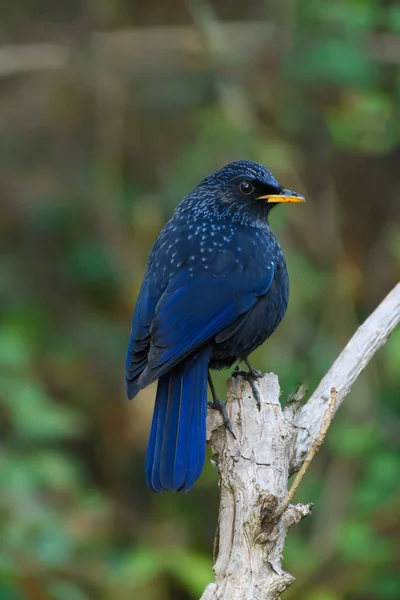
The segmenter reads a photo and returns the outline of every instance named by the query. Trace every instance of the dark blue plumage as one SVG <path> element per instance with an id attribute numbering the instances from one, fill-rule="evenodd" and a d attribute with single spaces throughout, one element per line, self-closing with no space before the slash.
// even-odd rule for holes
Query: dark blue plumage
<path id="1" fill-rule="evenodd" d="M 268 213 L 279 202 L 299 202 L 305 200 L 300 195 L 283 189 L 265 167 L 250 161 L 237 161 L 206 177 L 193 192 L 184 199 L 158 237 L 151 252 L 144 279 L 134 312 L 126 363 L 126 382 L 128 398 L 132 398 L 152 381 L 159 379 L 155 407 L 146 460 L 146 478 L 148 487 L 155 491 L 189 489 L 200 474 L 204 464 L 206 440 L 207 376 L 209 368 L 224 368 L 244 359 L 272 334 L 286 312 L 289 292 L 288 277 L 284 257 L 268 222 Z"/>

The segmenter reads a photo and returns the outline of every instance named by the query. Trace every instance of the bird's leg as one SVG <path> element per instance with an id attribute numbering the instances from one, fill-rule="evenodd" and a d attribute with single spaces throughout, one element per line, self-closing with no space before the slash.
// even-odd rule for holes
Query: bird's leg
<path id="1" fill-rule="evenodd" d="M 259 370 L 254 368 L 250 363 L 247 357 L 244 361 L 244 362 L 248 368 L 250 374 L 254 380 L 256 380 L 263 377 L 263 373 Z"/>
<path id="2" fill-rule="evenodd" d="M 242 376 L 249 384 L 252 390 L 253 395 L 259 410 L 261 409 L 261 400 L 259 391 L 256 385 L 256 381 L 263 376 L 262 372 L 256 369 L 252 366 L 247 358 L 243 361 L 248 368 L 248 371 L 245 371 L 239 368 L 239 366 L 236 367 L 232 374 L 233 377 Z"/>
<path id="3" fill-rule="evenodd" d="M 233 432 L 232 425 L 227 413 L 226 407 L 226 403 L 221 401 L 218 397 L 211 377 L 210 373 L 208 373 L 208 380 L 213 400 L 210 402 L 208 402 L 208 406 L 214 410 L 219 411 L 222 417 L 225 426 L 231 434 L 235 437 Z"/>

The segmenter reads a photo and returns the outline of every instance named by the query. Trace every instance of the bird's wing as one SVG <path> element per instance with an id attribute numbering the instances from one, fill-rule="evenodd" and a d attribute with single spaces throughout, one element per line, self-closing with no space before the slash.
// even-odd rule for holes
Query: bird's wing
<path id="1" fill-rule="evenodd" d="M 129 342 L 126 358 L 125 372 L 126 374 L 126 388 L 128 397 L 132 398 L 139 392 L 138 379 L 147 364 L 147 358 L 150 346 L 150 327 L 154 317 L 157 303 L 159 297 L 152 292 L 151 287 L 151 281 L 148 277 L 143 282 L 136 304 L 133 316 Z"/>
<path id="2" fill-rule="evenodd" d="M 140 387 L 144 387 L 162 375 L 195 349 L 211 340 L 223 330 L 237 321 L 241 315 L 245 315 L 254 305 L 259 297 L 267 292 L 271 284 L 274 273 L 273 263 L 269 268 L 264 264 L 262 269 L 259 261 L 254 269 L 250 268 L 243 270 L 243 263 L 236 261 L 237 253 L 231 251 L 219 253 L 213 264 L 214 268 L 197 273 L 183 284 L 178 278 L 171 281 L 157 305 L 154 319 L 150 328 L 151 343 L 147 361 L 147 367 L 140 379 Z"/>

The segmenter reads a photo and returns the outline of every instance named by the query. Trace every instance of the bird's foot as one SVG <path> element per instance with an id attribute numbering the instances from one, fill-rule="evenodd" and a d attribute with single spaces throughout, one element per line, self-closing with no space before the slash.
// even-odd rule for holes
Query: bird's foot
<path id="1" fill-rule="evenodd" d="M 208 381 L 212 395 L 212 401 L 208 402 L 208 405 L 211 409 L 219 411 L 221 415 L 225 426 L 235 439 L 237 438 L 233 432 L 232 425 L 227 413 L 226 403 L 221 401 L 218 397 L 211 377 L 210 373 L 208 373 Z"/>
<path id="2" fill-rule="evenodd" d="M 232 373 L 233 377 L 241 376 L 248 382 L 250 386 L 255 400 L 257 405 L 258 409 L 261 410 L 261 399 L 259 390 L 256 384 L 257 380 L 263 377 L 263 373 L 260 371 L 252 367 L 248 360 L 244 361 L 249 371 L 242 370 L 238 365 Z"/>
<path id="3" fill-rule="evenodd" d="M 225 426 L 235 439 L 236 437 L 234 433 L 231 422 L 227 413 L 226 404 L 227 403 L 223 402 L 216 397 L 214 397 L 213 400 L 208 402 L 208 406 L 212 409 L 218 411 L 221 415 Z"/>

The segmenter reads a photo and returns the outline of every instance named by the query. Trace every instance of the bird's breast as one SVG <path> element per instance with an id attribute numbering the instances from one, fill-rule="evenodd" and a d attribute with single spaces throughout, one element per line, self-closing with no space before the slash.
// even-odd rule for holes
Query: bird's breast
<path id="1" fill-rule="evenodd" d="M 246 316 L 240 328 L 228 339 L 219 344 L 215 343 L 213 349 L 213 355 L 210 366 L 217 369 L 229 367 L 238 360 L 242 360 L 248 356 L 271 336 L 283 318 L 287 310 L 289 294 L 289 281 L 284 258 L 277 253 L 274 260 L 274 276 L 268 291 L 257 299 L 256 303 Z M 266 269 L 270 265 L 266 264 Z"/>

